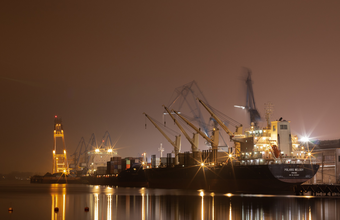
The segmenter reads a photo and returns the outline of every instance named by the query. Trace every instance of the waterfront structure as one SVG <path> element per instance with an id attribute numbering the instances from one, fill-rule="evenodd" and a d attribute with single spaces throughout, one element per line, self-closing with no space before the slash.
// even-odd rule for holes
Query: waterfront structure
<path id="1" fill-rule="evenodd" d="M 68 173 L 68 164 L 66 150 L 64 135 L 64 132 L 61 118 L 58 118 L 58 116 L 55 116 L 54 123 L 54 135 L 53 156 L 53 160 L 52 173 Z M 61 150 L 59 145 L 63 145 L 62 146 Z M 60 138 L 62 142 L 60 144 Z"/>
<path id="2" fill-rule="evenodd" d="M 318 141 L 315 143 L 309 143 L 309 147 L 312 151 L 313 158 L 316 158 L 316 163 L 320 165 L 320 167 L 314 178 L 309 181 L 310 183 L 317 184 L 340 184 L 340 140 L 338 139 L 336 140 L 326 140 Z"/>

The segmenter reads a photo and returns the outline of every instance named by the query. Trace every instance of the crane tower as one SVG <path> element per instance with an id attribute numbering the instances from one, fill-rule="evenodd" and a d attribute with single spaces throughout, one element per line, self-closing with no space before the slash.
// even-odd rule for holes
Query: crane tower
<path id="1" fill-rule="evenodd" d="M 68 165 L 66 151 L 64 136 L 64 133 L 62 124 L 62 120 L 56 116 L 55 115 L 54 124 L 54 137 L 53 156 L 53 162 L 52 173 L 60 173 L 60 172 L 64 173 L 68 173 Z M 62 149 L 57 148 L 57 143 L 58 138 L 61 138 L 63 147 Z"/>

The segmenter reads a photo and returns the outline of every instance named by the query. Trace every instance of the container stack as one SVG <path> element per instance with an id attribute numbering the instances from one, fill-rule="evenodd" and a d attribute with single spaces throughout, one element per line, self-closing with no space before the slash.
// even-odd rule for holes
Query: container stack
<path id="1" fill-rule="evenodd" d="M 151 166 L 152 168 L 156 168 L 157 164 L 156 163 L 156 155 L 151 155 Z"/>
<path id="2" fill-rule="evenodd" d="M 122 168 L 122 161 L 121 157 L 111 157 L 111 160 L 107 162 L 107 168 L 108 174 L 117 174 L 121 172 Z"/>
<path id="3" fill-rule="evenodd" d="M 127 158 L 125 158 L 121 160 L 122 164 L 122 170 L 125 170 L 130 168 L 130 160 Z"/>
<path id="4" fill-rule="evenodd" d="M 99 175 L 106 175 L 107 171 L 107 167 L 103 166 L 104 167 L 97 167 L 96 174 Z"/>
<path id="5" fill-rule="evenodd" d="M 112 157 L 111 156 L 110 161 L 107 162 L 107 174 L 119 174 L 121 171 L 126 170 L 132 168 L 134 164 L 139 164 L 144 161 L 142 159 L 144 158 L 139 158 L 127 157 L 123 159 L 120 157 Z M 149 165 L 150 168 L 151 166 L 151 164 L 146 164 L 144 165 Z M 159 164 L 159 161 L 158 162 Z"/>

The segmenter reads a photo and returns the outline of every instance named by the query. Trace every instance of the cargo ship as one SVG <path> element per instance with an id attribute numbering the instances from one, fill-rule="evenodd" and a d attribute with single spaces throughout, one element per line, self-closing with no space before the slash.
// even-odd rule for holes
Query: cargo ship
<path id="1" fill-rule="evenodd" d="M 152 168 L 144 170 L 149 187 L 160 188 L 171 188 L 217 190 L 234 193 L 279 193 L 294 192 L 294 188 L 313 178 L 319 168 L 308 146 L 300 146 L 298 137 L 291 134 L 290 121 L 281 119 L 270 121 L 271 108 L 269 104 L 266 109 L 266 125 L 261 128 L 258 124 L 261 118 L 256 109 L 252 88 L 252 83 L 249 72 L 247 80 L 247 106 L 242 108 L 247 110 L 250 115 L 250 128 L 243 132 L 242 125 L 236 126 L 236 131 L 232 132 L 214 112 L 211 107 L 199 98 L 196 99 L 209 113 L 214 123 L 214 128 L 210 137 L 194 125 L 179 112 L 171 110 L 164 106 L 165 114 L 169 115 L 191 144 L 191 152 L 180 153 L 180 134 L 173 142 L 148 115 L 143 113 L 167 139 L 174 146 L 174 159 L 169 153 L 163 163 L 158 165 L 153 162 L 155 155 L 151 160 Z M 228 134 L 234 146 L 222 151 L 219 145 L 219 132 L 220 128 Z M 192 139 L 188 135 L 174 115 L 176 115 L 197 132 Z M 202 136 L 210 146 L 210 150 L 198 151 L 198 135 Z"/>
<path id="2" fill-rule="evenodd" d="M 149 187 L 155 188 L 190 189 L 198 189 L 213 190 L 234 193 L 279 193 L 294 192 L 294 188 L 311 179 L 315 174 L 318 169 L 318 165 L 310 164 L 277 164 L 255 165 L 243 165 L 235 163 L 230 163 L 226 164 L 222 163 L 215 166 L 213 165 L 205 165 L 187 166 L 179 165 L 174 167 L 145 169 Z"/>
<path id="3" fill-rule="evenodd" d="M 107 185 L 123 187 L 148 187 L 148 182 L 145 175 L 142 163 L 135 163 L 131 166 L 123 166 L 122 165 L 123 169 L 115 169 L 114 173 L 109 173 L 111 172 L 109 169 L 111 162 L 126 161 L 126 159 L 122 159 L 119 157 L 112 157 L 108 164 L 108 169 L 106 174 L 101 175 L 81 176 L 82 183 L 93 185 Z M 117 165 L 112 165 L 115 166 Z"/>
<path id="4" fill-rule="evenodd" d="M 261 129 L 257 128 L 253 125 L 250 130 L 245 132 L 245 134 L 235 133 L 232 137 L 235 143 L 235 147 L 225 152 L 218 151 L 214 145 L 211 150 L 180 153 L 173 158 L 168 154 L 167 162 L 161 166 L 144 170 L 148 181 L 149 187 L 158 188 L 204 189 L 207 190 L 216 190 L 237 193 L 267 193 L 294 192 L 295 187 L 311 179 L 316 173 L 319 167 L 309 150 L 299 144 L 296 136 L 292 136 L 290 132 L 290 122 L 282 119 L 276 121 L 272 121 L 270 126 Z M 214 131 L 217 133 L 218 129 Z"/>

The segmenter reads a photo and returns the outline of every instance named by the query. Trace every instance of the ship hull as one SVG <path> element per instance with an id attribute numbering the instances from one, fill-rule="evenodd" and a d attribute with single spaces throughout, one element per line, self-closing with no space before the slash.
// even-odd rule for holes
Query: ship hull
<path id="1" fill-rule="evenodd" d="M 237 193 L 264 193 L 293 192 L 293 188 L 312 178 L 318 169 L 318 165 L 302 164 L 282 164 L 260 165 L 245 165 L 247 166 L 227 164 L 229 165 L 210 167 L 193 166 L 189 167 L 159 168 L 153 168 L 144 170 L 148 181 L 149 187 L 156 188 L 196 189 L 201 189 Z"/>
<path id="2" fill-rule="evenodd" d="M 82 179 L 79 177 L 63 177 L 45 176 L 34 176 L 30 178 L 30 182 L 33 183 L 41 183 L 54 184 L 58 183 L 59 184 L 79 184 L 83 183 Z"/>

